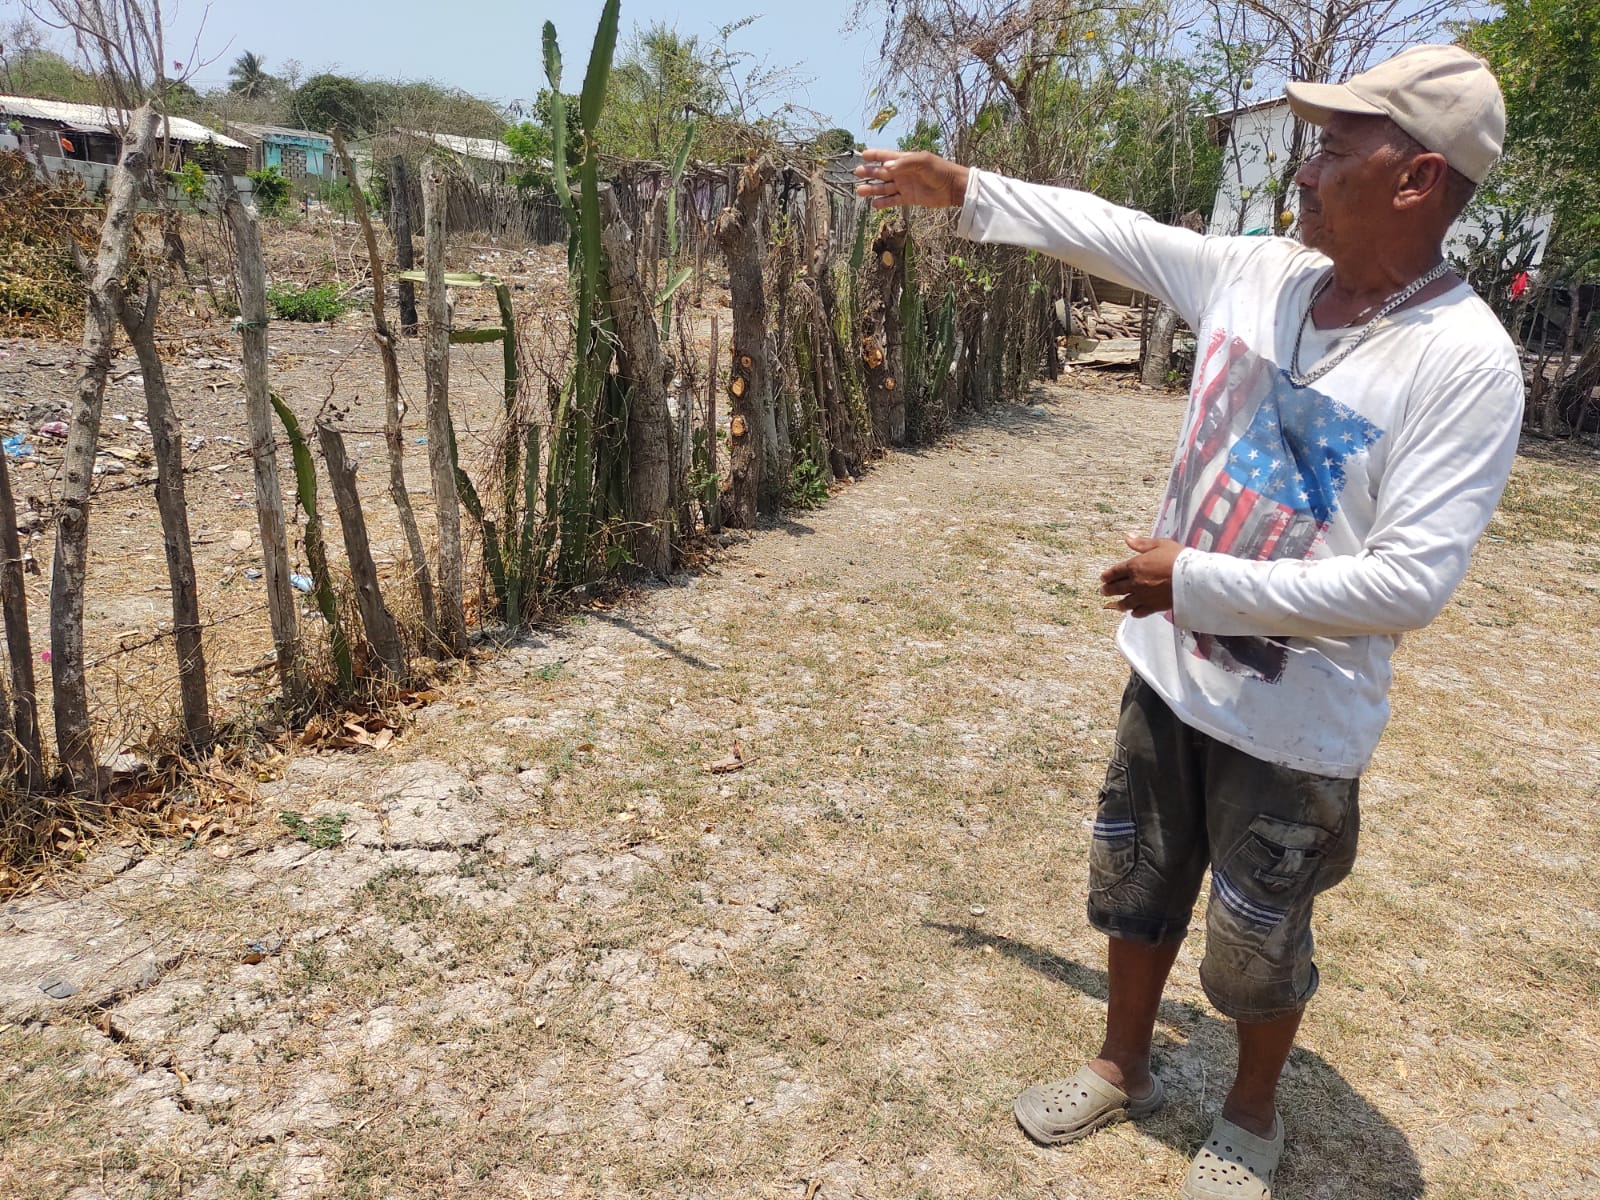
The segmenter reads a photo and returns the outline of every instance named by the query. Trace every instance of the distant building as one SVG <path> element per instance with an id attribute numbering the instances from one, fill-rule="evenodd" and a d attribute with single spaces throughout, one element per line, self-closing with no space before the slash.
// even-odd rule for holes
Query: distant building
<path id="1" fill-rule="evenodd" d="M 510 148 L 498 140 L 420 130 L 395 128 L 365 139 L 362 156 L 369 163 L 387 163 L 390 157 L 399 154 L 414 162 L 424 153 L 435 153 L 441 149 L 456 162 L 464 175 L 482 184 L 503 184 L 521 169 L 521 164 Z"/>
<path id="2" fill-rule="evenodd" d="M 228 128 L 249 146 L 251 170 L 260 170 L 274 166 L 299 187 L 308 188 L 339 178 L 341 174 L 331 136 L 307 130 L 239 122 L 232 122 Z"/>
<path id="3" fill-rule="evenodd" d="M 1209 138 L 1223 150 L 1221 178 L 1207 231 L 1213 234 L 1270 235 L 1293 227 L 1284 225 L 1272 202 L 1273 182 L 1287 163 L 1293 129 L 1293 116 L 1286 99 L 1281 97 L 1212 114 L 1207 121 Z M 1454 224 L 1446 238 L 1446 251 L 1465 258 L 1469 239 L 1479 240 L 1499 234 L 1469 214 Z M 1535 247 L 1530 267 L 1540 264 L 1551 221 L 1545 216 L 1532 222 Z M 1291 184 L 1284 199 L 1287 212 L 1298 219 L 1298 190 Z M 1317 130 L 1311 127 L 1307 132 L 1307 153 L 1314 149 Z"/>
<path id="4" fill-rule="evenodd" d="M 79 176 L 89 188 L 104 184 L 120 155 L 127 114 L 106 107 L 0 94 L 0 149 L 20 149 L 47 178 L 70 172 Z M 248 151 L 243 143 L 193 121 L 172 116 L 162 119 L 161 130 L 168 148 L 162 166 L 172 170 L 194 161 L 213 174 L 225 170 L 242 177 L 248 165 Z"/>

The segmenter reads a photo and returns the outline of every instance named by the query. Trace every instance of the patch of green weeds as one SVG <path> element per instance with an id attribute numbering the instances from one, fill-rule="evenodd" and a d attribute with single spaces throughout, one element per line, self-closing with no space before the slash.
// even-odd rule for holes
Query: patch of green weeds
<path id="1" fill-rule="evenodd" d="M 412 868 L 394 865 L 368 881 L 357 893 L 358 904 L 372 907 L 388 919 L 403 925 L 435 920 L 445 915 L 451 906 L 448 900 L 426 890 L 421 876 Z"/>
<path id="2" fill-rule="evenodd" d="M 304 288 L 274 285 L 268 289 L 267 298 L 276 317 L 282 320 L 305 322 L 324 322 L 334 320 L 343 312 L 346 306 L 341 296 L 341 289 L 335 284 L 310 284 Z"/>
<path id="3" fill-rule="evenodd" d="M 309 823 L 302 814 L 292 811 L 284 811 L 279 814 L 279 819 L 288 829 L 291 835 L 316 849 L 330 849 L 339 846 L 343 840 L 345 824 L 349 818 L 348 814 L 342 811 L 334 815 L 321 815 Z"/>

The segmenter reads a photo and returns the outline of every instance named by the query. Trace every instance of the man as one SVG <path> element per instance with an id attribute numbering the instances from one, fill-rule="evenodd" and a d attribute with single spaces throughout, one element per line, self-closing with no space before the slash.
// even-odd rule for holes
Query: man
<path id="1" fill-rule="evenodd" d="M 1039 1143 L 1062 1143 L 1161 1106 L 1165 1091 L 1149 1065 L 1156 1009 L 1208 865 L 1212 874 L 1201 982 L 1214 1006 L 1237 1023 L 1240 1060 L 1220 1116 L 1182 1185 L 1188 1200 L 1268 1200 L 1285 1133 L 1274 1104 L 1278 1079 L 1317 981 L 1310 921 L 1313 897 L 1346 877 L 1356 856 L 1358 780 L 1387 722 L 1391 656 L 1403 632 L 1422 628 L 1446 605 L 1500 496 L 1515 454 L 1524 386 L 1513 345 L 1490 311 L 1443 263 L 1442 238 L 1500 152 L 1505 113 L 1497 82 L 1479 60 L 1454 46 L 1417 46 L 1341 85 L 1289 84 L 1290 107 L 1321 130 L 1317 153 L 1297 172 L 1302 240 L 1199 237 L 1078 192 L 1020 183 L 920 153 L 866 152 L 858 191 L 876 205 L 960 206 L 962 235 L 1037 249 L 1164 299 L 1195 329 L 1199 346 L 1188 411 L 1153 537 L 1128 537 L 1132 556 L 1102 572 L 1102 593 L 1126 615 L 1116 638 L 1132 669 L 1091 839 L 1089 921 L 1109 937 L 1107 1027 L 1101 1052 L 1072 1079 L 1027 1089 L 1014 1104 L 1017 1121 Z"/>

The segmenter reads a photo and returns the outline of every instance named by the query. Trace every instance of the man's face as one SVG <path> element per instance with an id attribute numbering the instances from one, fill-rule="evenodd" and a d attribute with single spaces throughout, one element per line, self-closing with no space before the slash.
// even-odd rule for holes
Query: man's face
<path id="1" fill-rule="evenodd" d="M 1320 131 L 1318 151 L 1296 172 L 1295 181 L 1300 190 L 1300 235 L 1302 242 L 1336 260 L 1370 250 L 1372 228 L 1392 215 L 1396 180 L 1402 157 L 1390 142 L 1388 123 L 1382 118 L 1336 113 Z"/>

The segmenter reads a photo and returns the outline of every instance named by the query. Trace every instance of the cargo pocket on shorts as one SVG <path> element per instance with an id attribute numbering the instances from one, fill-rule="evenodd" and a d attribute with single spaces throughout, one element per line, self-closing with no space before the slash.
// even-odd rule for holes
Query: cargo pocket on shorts
<path id="1" fill-rule="evenodd" d="M 1226 863 L 1212 875 L 1218 899 L 1240 919 L 1251 925 L 1273 927 L 1283 921 L 1292 907 L 1311 892 L 1322 865 L 1324 852 L 1336 836 L 1321 827 L 1260 815 L 1252 821 L 1242 843 Z"/>
<path id="2" fill-rule="evenodd" d="M 1105 781 L 1101 790 L 1091 838 L 1089 884 L 1091 892 L 1108 892 L 1121 883 L 1133 872 L 1138 860 L 1138 832 L 1129 778 L 1127 755 L 1119 743 L 1114 746 Z"/>

